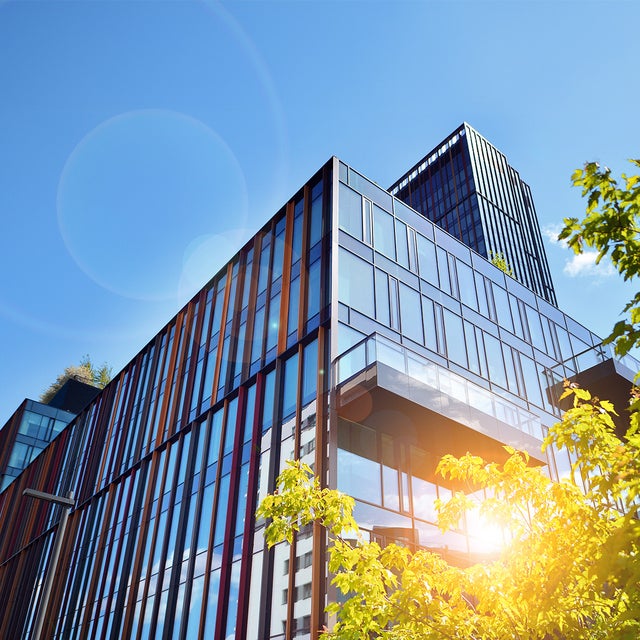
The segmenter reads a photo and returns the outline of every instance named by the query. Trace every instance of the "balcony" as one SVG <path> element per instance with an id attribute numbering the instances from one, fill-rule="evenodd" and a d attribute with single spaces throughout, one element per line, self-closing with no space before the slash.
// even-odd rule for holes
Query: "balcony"
<path id="1" fill-rule="evenodd" d="M 469 451 L 488 460 L 503 461 L 506 457 L 504 444 L 526 451 L 535 463 L 544 464 L 546 460 L 541 451 L 542 431 L 539 417 L 484 388 L 410 350 L 406 347 L 377 334 L 372 334 L 337 358 L 334 365 L 337 410 L 340 417 L 415 441 L 438 458 L 446 453 L 461 455 Z"/>
<path id="2" fill-rule="evenodd" d="M 590 391 L 593 396 L 611 401 L 615 406 L 618 416 L 613 416 L 617 435 L 622 436 L 628 428 L 629 422 L 625 409 L 628 405 L 635 375 L 640 371 L 640 362 L 628 354 L 622 357 L 616 354 L 612 345 L 601 344 L 582 352 L 548 370 L 549 384 L 548 392 L 558 416 L 571 406 L 571 399 L 560 400 L 565 379 Z"/>

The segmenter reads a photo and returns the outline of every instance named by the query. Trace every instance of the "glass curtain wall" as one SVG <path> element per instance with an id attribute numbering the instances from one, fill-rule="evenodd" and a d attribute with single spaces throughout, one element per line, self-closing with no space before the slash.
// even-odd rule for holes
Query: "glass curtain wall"
<path id="1" fill-rule="evenodd" d="M 311 604 L 311 558 L 315 552 L 313 535 L 300 536 L 291 552 L 264 548 L 261 531 L 265 523 L 255 523 L 256 502 L 272 488 L 285 458 L 300 457 L 319 469 L 323 464 L 320 431 L 326 421 L 328 351 L 330 228 L 333 165 L 330 161 L 173 319 L 6 492 L 0 494 L 0 512 L 4 517 L 21 509 L 21 491 L 26 485 L 54 493 L 74 492 L 78 506 L 71 514 L 62 562 L 46 624 L 46 634 L 62 638 L 206 638 L 257 637 L 256 628 L 271 630 L 265 637 L 304 637 L 318 617 Z M 32 592 L 45 573 L 41 553 L 51 542 L 60 513 L 45 503 L 25 506 L 34 512 L 19 528 L 7 526 L 0 531 L 0 636 L 30 638 L 33 611 L 39 593 L 27 607 L 15 601 L 16 592 Z M 283 609 L 283 592 L 292 594 Z"/>

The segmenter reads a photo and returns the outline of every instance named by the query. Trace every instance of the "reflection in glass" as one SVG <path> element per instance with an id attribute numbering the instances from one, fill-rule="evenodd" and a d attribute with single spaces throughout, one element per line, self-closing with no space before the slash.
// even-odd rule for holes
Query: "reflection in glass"
<path id="1" fill-rule="evenodd" d="M 374 305 L 373 267 L 365 261 L 340 247 L 339 260 L 339 300 L 349 306 L 372 318 L 375 314 Z"/>
<path id="2" fill-rule="evenodd" d="M 373 237 L 375 249 L 392 260 L 395 260 L 394 221 L 393 216 L 389 214 L 382 209 L 374 205 L 374 224 Z"/>

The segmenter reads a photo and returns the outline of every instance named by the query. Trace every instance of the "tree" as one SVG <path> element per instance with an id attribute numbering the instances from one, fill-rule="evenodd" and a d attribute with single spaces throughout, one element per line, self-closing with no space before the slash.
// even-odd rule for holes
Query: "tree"
<path id="1" fill-rule="evenodd" d="M 507 275 L 511 277 L 515 277 L 514 273 L 511 266 L 506 259 L 504 253 L 500 252 L 496 252 L 490 251 L 490 262 L 502 271 Z"/>
<path id="2" fill-rule="evenodd" d="M 338 639 L 383 638 L 388 640 L 447 639 L 598 639 L 631 640 L 640 636 L 640 393 L 636 390 L 629 409 L 629 429 L 621 440 L 615 434 L 612 404 L 592 397 L 590 393 L 567 383 L 562 398 L 572 398 L 573 405 L 550 431 L 543 445 L 568 450 L 574 461 L 571 476 L 553 483 L 540 468 L 529 465 L 528 455 L 508 448 L 509 457 L 502 466 L 469 454 L 459 458 L 444 456 L 436 472 L 463 487 L 448 501 L 437 504 L 439 527 L 450 531 L 471 511 L 502 528 L 508 535 L 508 542 L 494 560 L 465 567 L 453 566 L 437 553 L 391 545 L 384 548 L 362 536 L 352 516 L 354 500 L 336 491 L 322 488 L 309 467 L 298 462 L 289 462 L 277 481 L 277 491 L 263 500 L 256 515 L 270 519 L 265 534 L 268 545 L 291 539 L 300 528 L 313 521 L 319 522 L 327 531 L 328 568 L 341 597 L 326 608 L 337 620 L 325 637 Z M 593 246 L 598 252 L 598 261 L 607 255 L 626 281 L 636 277 L 640 269 L 640 177 L 623 177 L 625 188 L 620 189 L 608 170 L 591 163 L 573 175 L 573 181 L 589 199 L 585 220 L 567 219 L 561 235 L 577 253 Z M 617 324 L 607 342 L 614 342 L 620 355 L 640 344 L 640 291 L 628 304 L 629 319 Z M 470 497 L 485 489 L 491 497 L 477 503 Z"/>
<path id="3" fill-rule="evenodd" d="M 584 168 L 575 172 L 572 177 L 573 185 L 582 189 L 582 195 L 587 198 L 586 216 L 581 220 L 573 217 L 565 219 L 559 239 L 566 240 L 575 253 L 579 254 L 590 248 L 597 250 L 596 262 L 599 263 L 606 255 L 625 281 L 636 279 L 640 274 L 640 176 L 622 174 L 623 188 L 612 175 L 611 170 L 591 161 Z M 624 355 L 634 347 L 640 347 L 640 290 L 625 307 L 624 312 L 628 314 L 628 319 L 619 321 L 604 342 L 615 343 L 617 354 Z M 640 167 L 640 159 L 629 160 L 636 167 Z"/>
<path id="4" fill-rule="evenodd" d="M 40 396 L 40 401 L 47 404 L 68 379 L 75 379 L 87 384 L 95 386 L 99 388 L 103 388 L 110 382 L 112 373 L 112 367 L 104 363 L 97 368 L 92 362 L 88 353 L 82 359 L 78 365 L 71 365 L 65 368 L 63 372 L 58 375 L 56 379 Z"/>
<path id="5" fill-rule="evenodd" d="M 290 461 L 278 479 L 277 491 L 263 500 L 256 515 L 271 519 L 265 534 L 268 545 L 291 539 L 297 530 L 315 520 L 327 529 L 329 566 L 333 583 L 343 596 L 327 608 L 338 619 L 326 637 L 347 640 L 372 637 L 390 639 L 505 639 L 597 638 L 636 639 L 640 633 L 640 528 L 636 512 L 640 489 L 640 438 L 636 413 L 626 442 L 615 438 L 610 403 L 592 398 L 586 390 L 569 387 L 564 395 L 574 397 L 574 405 L 550 433 L 544 445 L 568 449 L 578 461 L 573 465 L 573 477 L 553 483 L 540 468 L 529 466 L 526 454 L 509 449 L 510 456 L 504 464 L 488 463 L 470 453 L 460 458 L 445 455 L 438 467 L 438 474 L 466 486 L 467 491 L 458 491 L 449 502 L 438 504 L 440 529 L 453 530 L 471 510 L 508 531 L 511 539 L 495 560 L 460 568 L 427 549 L 414 551 L 395 544 L 383 548 L 362 536 L 352 516 L 353 500 L 337 491 L 322 488 L 307 465 Z M 479 503 L 468 497 L 484 488 L 493 496 Z M 590 487 L 585 493 L 580 479 L 590 476 Z"/>

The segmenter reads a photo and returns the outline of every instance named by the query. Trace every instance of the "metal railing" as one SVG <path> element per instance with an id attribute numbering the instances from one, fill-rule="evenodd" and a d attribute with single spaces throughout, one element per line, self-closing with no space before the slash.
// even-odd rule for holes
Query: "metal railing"
<path id="1" fill-rule="evenodd" d="M 334 363 L 336 387 L 376 363 L 381 363 L 414 379 L 419 382 L 498 420 L 534 437 L 541 438 L 542 432 L 539 417 L 454 372 L 403 346 L 379 334 L 374 333 L 364 339 L 339 356 Z"/>

